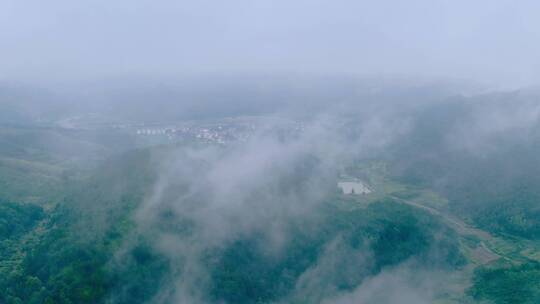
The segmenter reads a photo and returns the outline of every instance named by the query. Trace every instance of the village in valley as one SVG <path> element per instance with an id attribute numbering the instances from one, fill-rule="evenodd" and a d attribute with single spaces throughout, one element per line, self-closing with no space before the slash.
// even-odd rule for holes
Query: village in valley
<path id="1" fill-rule="evenodd" d="M 113 118 L 94 113 L 90 114 L 75 116 L 55 122 L 54 126 L 63 130 L 80 131 L 86 131 L 97 130 L 133 136 L 142 142 L 149 141 L 153 143 L 165 143 L 189 141 L 218 144 L 223 144 L 246 141 L 255 134 L 260 133 L 272 132 L 283 138 L 295 136 L 304 130 L 303 122 L 273 117 L 245 117 L 225 118 L 216 120 L 198 121 L 156 122 L 120 122 Z"/>

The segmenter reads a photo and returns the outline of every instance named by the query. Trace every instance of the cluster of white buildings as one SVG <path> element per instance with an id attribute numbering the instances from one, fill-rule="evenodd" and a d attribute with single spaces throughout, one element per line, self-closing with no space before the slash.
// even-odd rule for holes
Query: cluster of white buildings
<path id="1" fill-rule="evenodd" d="M 243 121 L 239 122 L 228 122 L 205 124 L 182 124 L 181 126 L 167 125 L 140 125 L 134 128 L 136 136 L 151 136 L 166 137 L 171 140 L 178 139 L 190 139 L 222 144 L 235 141 L 246 141 L 259 129 L 265 132 L 264 127 L 255 122 L 247 122 Z M 301 132 L 304 128 L 302 124 L 296 123 L 275 126 L 271 131 L 276 132 L 284 132 L 294 134 Z"/>
<path id="2" fill-rule="evenodd" d="M 139 129 L 135 131 L 137 135 L 163 135 L 168 133 L 169 129 Z"/>
<path id="3" fill-rule="evenodd" d="M 341 189 L 343 194 L 354 195 L 363 195 L 368 194 L 372 192 L 372 190 L 368 187 L 361 181 L 357 179 L 356 179 L 352 181 L 342 181 L 338 182 L 338 188 L 340 188 Z"/>
<path id="4" fill-rule="evenodd" d="M 200 140 L 208 142 L 213 142 L 223 144 L 227 142 L 239 140 L 246 140 L 251 135 L 253 128 L 247 127 L 228 126 L 219 125 L 215 126 L 211 126 L 199 127 L 195 126 L 175 127 L 149 127 L 137 129 L 135 133 L 140 136 L 166 136 L 170 139 L 179 138 L 188 138 Z"/>

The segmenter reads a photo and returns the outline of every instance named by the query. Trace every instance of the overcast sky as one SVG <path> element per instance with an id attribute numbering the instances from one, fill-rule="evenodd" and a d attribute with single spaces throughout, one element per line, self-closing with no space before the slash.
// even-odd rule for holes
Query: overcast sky
<path id="1" fill-rule="evenodd" d="M 406 1 L 316 0 L 190 0 L 1 0 L 0 5 L 0 80 L 84 79 L 123 75 L 188 75 L 194 73 L 292 72 L 297 73 L 349 73 L 365 75 L 432 76 L 462 78 L 501 84 L 522 85 L 540 82 L 540 0 L 410 0 Z"/>

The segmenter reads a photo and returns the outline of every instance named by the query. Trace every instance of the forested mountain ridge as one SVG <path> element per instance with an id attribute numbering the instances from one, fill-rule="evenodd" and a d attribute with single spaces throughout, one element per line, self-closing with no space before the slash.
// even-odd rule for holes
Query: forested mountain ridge
<path id="1" fill-rule="evenodd" d="M 439 97 L 437 102 L 392 103 L 392 108 L 380 105 L 363 108 L 358 104 L 337 107 L 332 116 L 290 123 L 290 117 L 191 121 L 187 127 L 164 127 L 160 124 L 103 124 L 95 129 L 42 125 L 5 125 L 0 128 L 0 258 L 1 303 L 273 303 L 348 303 L 356 301 L 395 303 L 403 298 L 412 303 L 535 303 L 539 297 L 539 193 L 539 110 L 533 94 L 513 93 L 462 97 Z M 363 182 L 371 193 L 345 194 L 336 186 L 340 181 Z M 226 142 L 217 137 L 224 128 L 231 132 L 242 130 L 241 135 Z M 193 127 L 194 137 L 176 137 L 170 130 Z M 140 134 L 140 129 L 164 133 Z"/>

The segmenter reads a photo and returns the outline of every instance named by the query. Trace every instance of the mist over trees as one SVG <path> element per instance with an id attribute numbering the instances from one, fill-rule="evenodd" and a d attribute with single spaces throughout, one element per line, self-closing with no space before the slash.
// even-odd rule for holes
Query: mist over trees
<path id="1" fill-rule="evenodd" d="M 126 1 L 8 0 L 0 2 L 0 261 L 0 304 L 104 303 L 197 304 L 347 304 L 351 303 L 530 304 L 540 303 L 540 118 L 539 3 L 531 0 L 427 1 L 278 0 L 244 1 Z"/>
<path id="2" fill-rule="evenodd" d="M 430 303 L 449 292 L 448 274 L 464 272 L 470 261 L 461 236 L 427 211 L 400 204 L 399 198 L 415 199 L 417 189 L 428 188 L 449 199 L 442 211 L 450 212 L 495 235 L 511 235 L 533 241 L 538 240 L 537 155 L 539 110 L 534 89 L 510 92 L 471 93 L 470 87 L 433 82 L 412 85 L 350 78 L 348 83 L 340 79 L 306 80 L 303 87 L 286 88 L 274 79 L 257 81 L 263 89 L 254 90 L 251 97 L 261 106 L 250 105 L 247 99 L 238 101 L 235 116 L 260 117 L 256 131 L 246 140 L 224 145 L 195 142 L 141 145 L 136 136 L 122 129 L 93 129 L 89 127 L 135 123 L 156 124 L 159 111 L 167 112 L 166 124 L 183 117 L 202 122 L 231 118 L 230 113 L 213 106 L 220 101 L 179 89 L 162 96 L 137 95 L 142 103 L 130 103 L 131 94 L 110 94 L 119 100 L 108 108 L 92 105 L 100 117 L 99 124 L 83 124 L 83 129 L 61 127 L 65 117 L 36 118 L 32 112 L 24 129 L 4 121 L 15 137 L 4 136 L 3 156 L 24 159 L 26 165 L 5 163 L 3 171 L 10 191 L 5 190 L 5 199 L 25 201 L 30 197 L 41 205 L 29 216 L 16 203 L 12 212 L 21 212 L 22 224 L 15 224 L 18 215 L 6 217 L 6 227 L 16 226 L 19 232 L 6 232 L 4 243 L 20 242 L 27 253 L 19 257 L 6 245 L 3 255 L 13 258 L 18 269 L 1 282 L 9 290 L 3 301 L 103 302 L 209 303 L 294 302 L 348 303 L 358 301 L 393 303 L 404 297 L 413 303 Z M 357 210 L 350 198 L 340 196 L 335 186 L 341 172 L 348 172 L 372 182 L 375 193 L 383 191 L 373 170 L 355 166 L 375 162 L 385 162 L 385 176 L 408 187 Z M 26 187 L 16 196 L 14 190 L 39 168 L 50 178 L 46 191 Z M 492 298 L 486 276 L 492 271 L 488 269 L 477 273 L 470 298 Z M 243 88 L 251 83 L 240 83 L 206 90 L 211 97 L 219 90 L 219 99 L 236 100 Z M 174 101 L 189 97 L 200 106 L 205 119 L 196 111 L 185 111 Z M 299 121 L 301 132 L 284 133 L 280 125 L 287 121 Z M 66 117 L 85 116 L 84 111 L 72 107 Z M 23 243 L 25 231 L 37 241 Z M 385 285 L 393 286 L 397 293 L 382 292 Z M 146 96 L 151 96 L 157 103 L 145 104 Z M 55 207 L 42 215 L 47 206 Z"/>

